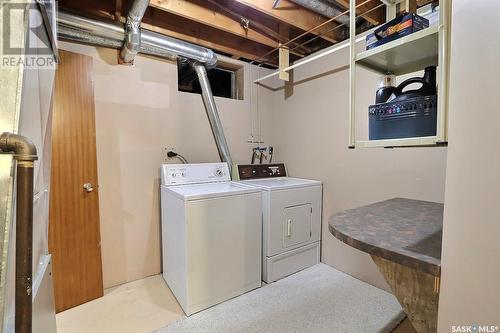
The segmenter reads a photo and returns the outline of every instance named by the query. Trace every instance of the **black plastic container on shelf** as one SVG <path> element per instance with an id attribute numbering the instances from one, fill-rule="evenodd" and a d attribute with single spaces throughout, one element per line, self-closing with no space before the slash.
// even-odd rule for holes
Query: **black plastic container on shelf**
<path id="1" fill-rule="evenodd" d="M 436 95 L 437 93 L 436 66 L 430 66 L 425 68 L 423 77 L 416 77 L 407 79 L 397 86 L 392 95 L 395 98 L 391 98 L 387 101 L 401 101 L 410 98 L 425 96 L 429 96 Z M 411 84 L 416 84 L 422 84 L 422 87 L 418 89 L 402 92 L 406 87 Z"/>
<path id="2" fill-rule="evenodd" d="M 425 68 L 425 73 L 422 78 L 418 77 L 407 79 L 395 88 L 388 102 L 384 103 L 380 103 L 369 106 L 369 140 L 393 139 L 432 136 L 436 135 L 437 129 L 437 97 L 436 74 L 436 66 Z M 403 92 L 404 88 L 413 83 L 421 83 L 422 87 L 418 89 Z"/>

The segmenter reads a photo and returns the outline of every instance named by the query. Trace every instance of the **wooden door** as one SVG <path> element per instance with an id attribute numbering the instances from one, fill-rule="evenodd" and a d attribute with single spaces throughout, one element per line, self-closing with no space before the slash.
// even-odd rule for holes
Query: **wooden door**
<path id="1" fill-rule="evenodd" d="M 103 295 L 102 268 L 100 240 L 96 147 L 93 86 L 92 77 L 92 57 L 59 50 L 60 60 L 56 73 L 53 104 L 51 184 L 49 230 L 49 250 L 52 255 L 56 311 L 59 312 L 99 297 Z"/>

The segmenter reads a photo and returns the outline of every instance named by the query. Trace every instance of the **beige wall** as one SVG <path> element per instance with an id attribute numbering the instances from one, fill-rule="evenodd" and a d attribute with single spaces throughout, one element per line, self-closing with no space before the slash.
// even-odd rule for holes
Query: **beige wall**
<path id="1" fill-rule="evenodd" d="M 213 162 L 219 160 L 217 151 L 200 95 L 177 92 L 177 67 L 173 63 L 139 55 L 133 67 L 116 65 L 117 51 L 75 44 L 61 43 L 63 49 L 90 55 L 94 58 L 94 88 L 96 107 L 96 129 L 99 179 L 100 211 L 104 282 L 105 288 L 160 272 L 160 225 L 158 193 L 159 189 L 159 167 L 162 162 L 164 147 L 174 147 L 191 162 Z M 215 98 L 234 161 L 242 164 L 250 159 L 252 145 L 246 142 L 252 134 L 257 139 L 269 122 L 264 118 L 272 103 L 272 92 L 255 86 L 251 92 L 250 76 L 258 77 L 257 68 L 241 62 L 245 67 L 245 100 Z M 260 69 L 260 74 L 268 73 L 264 69 Z"/>
<path id="2" fill-rule="evenodd" d="M 338 211 L 397 196 L 442 202 L 444 188 L 446 148 L 406 149 L 347 149 L 347 114 L 348 90 L 347 51 L 345 50 L 294 71 L 293 92 L 273 89 L 251 85 L 250 78 L 265 75 L 268 71 L 245 64 L 245 97 L 243 101 L 216 98 L 227 138 L 235 162 L 247 163 L 252 145 L 246 142 L 252 134 L 275 147 L 275 161 L 285 161 L 292 176 L 320 179 L 324 182 L 323 233 L 322 261 L 379 287 L 388 288 L 375 266 L 367 255 L 339 242 L 330 235 L 327 226 L 329 216 Z M 177 92 L 175 64 L 139 55 L 134 67 L 116 66 L 116 51 L 65 43 L 62 48 L 94 56 L 95 94 L 103 265 L 105 288 L 160 272 L 160 240 L 159 236 L 158 167 L 163 158 L 162 151 L 164 147 L 174 147 L 192 162 L 216 161 L 218 157 L 200 95 Z M 373 99 L 377 83 L 377 75 L 361 69 L 358 108 L 363 111 Z M 357 125 L 362 133 L 366 127 L 366 118 Z M 276 80 L 269 80 L 266 85 L 276 87 L 281 84 Z"/>
<path id="3" fill-rule="evenodd" d="M 293 94 L 289 97 L 285 97 L 285 91 L 279 90 L 274 93 L 274 107 L 271 116 L 272 129 L 270 135 L 276 149 L 277 159 L 287 163 L 289 173 L 293 176 L 314 178 L 324 181 L 322 261 L 372 284 L 387 289 L 388 287 L 369 256 L 342 243 L 333 237 L 328 230 L 328 218 L 334 213 L 347 209 L 394 197 L 403 197 L 442 202 L 443 198 L 445 176 L 446 148 L 382 149 L 348 149 L 348 48 L 297 69 L 294 74 Z M 359 98 L 357 102 L 360 111 L 358 128 L 360 133 L 360 138 L 366 136 L 367 121 L 366 108 L 374 99 L 379 75 L 365 70 L 359 70 L 358 75 Z M 266 82 L 265 84 L 275 86 L 275 82 Z"/>
<path id="4" fill-rule="evenodd" d="M 453 17 L 450 88 L 449 151 L 448 156 L 443 237 L 442 272 L 439 318 L 439 332 L 451 332 L 451 325 L 487 325 L 500 326 L 500 169 L 500 111 L 498 104 L 500 69 L 500 47 L 498 36 L 500 29 L 500 6 L 497 0 L 453 0 Z"/>

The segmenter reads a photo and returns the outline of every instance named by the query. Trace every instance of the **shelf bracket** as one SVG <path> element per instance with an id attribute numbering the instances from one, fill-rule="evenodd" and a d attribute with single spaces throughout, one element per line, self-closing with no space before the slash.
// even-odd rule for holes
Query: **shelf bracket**
<path id="1" fill-rule="evenodd" d="M 289 72 L 284 70 L 285 68 L 289 67 L 289 48 L 285 46 L 281 45 L 280 44 L 279 51 L 279 78 L 284 81 L 289 81 Z"/>

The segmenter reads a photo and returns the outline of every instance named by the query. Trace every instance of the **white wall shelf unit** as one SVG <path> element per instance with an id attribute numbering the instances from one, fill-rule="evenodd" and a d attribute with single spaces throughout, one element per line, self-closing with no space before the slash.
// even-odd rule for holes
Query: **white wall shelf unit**
<path id="1" fill-rule="evenodd" d="M 440 19 L 438 24 L 372 49 L 360 52 L 356 51 L 355 20 L 355 13 L 350 11 L 350 67 L 349 71 L 350 83 L 349 116 L 349 148 L 433 146 L 447 145 L 447 109 L 448 91 L 450 34 L 451 20 L 451 0 L 440 0 Z M 438 90 L 437 132 L 435 136 L 406 138 L 386 140 L 358 140 L 356 136 L 356 65 L 383 74 L 390 72 L 398 76 L 422 70 L 428 66 L 438 66 L 437 73 L 439 85 Z M 350 8 L 355 8 L 357 0 L 350 0 Z M 395 12 L 388 8 L 388 13 Z M 368 116 L 368 109 L 365 114 Z"/>
<path id="2" fill-rule="evenodd" d="M 438 26 L 432 26 L 409 35 L 372 49 L 358 53 L 356 57 L 357 64 L 371 69 L 381 73 L 391 72 L 396 75 L 401 75 L 414 72 L 422 69 L 428 66 L 434 66 L 438 64 Z"/>

